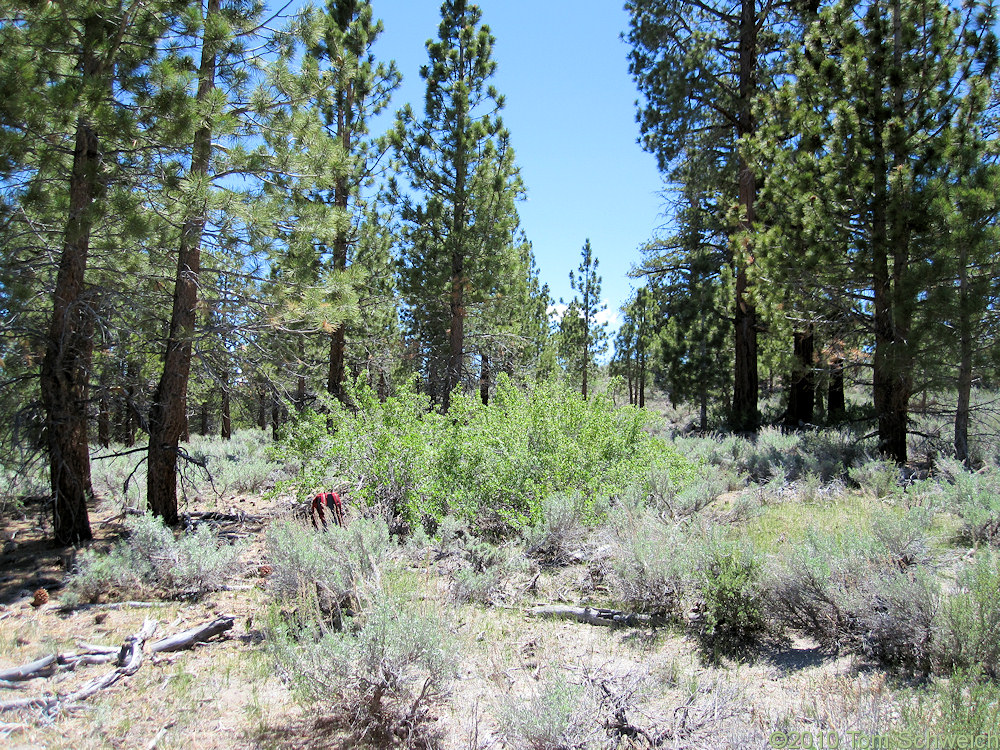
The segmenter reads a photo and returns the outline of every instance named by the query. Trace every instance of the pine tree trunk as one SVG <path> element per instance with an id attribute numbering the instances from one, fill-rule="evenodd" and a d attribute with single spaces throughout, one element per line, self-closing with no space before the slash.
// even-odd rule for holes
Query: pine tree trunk
<path id="1" fill-rule="evenodd" d="M 86 502 L 92 497 L 87 418 L 88 385 L 93 348 L 93 317 L 86 297 L 85 278 L 93 220 L 93 206 L 100 192 L 99 175 L 101 156 L 99 139 L 86 115 L 81 115 L 76 124 L 75 144 L 69 190 L 69 212 L 53 298 L 53 312 L 46 341 L 46 349 L 39 376 L 41 397 L 45 413 L 45 431 L 49 458 L 51 491 L 53 498 L 53 528 L 57 544 L 68 545 L 92 539 Z M 81 67 L 83 89 L 87 90 L 102 73 L 102 67 L 94 48 L 99 40 L 103 19 L 91 15 L 85 22 Z"/>
<path id="2" fill-rule="evenodd" d="M 484 406 L 488 406 L 489 402 L 490 384 L 490 359 L 488 355 L 484 353 L 481 356 L 480 398 Z"/>
<path id="3" fill-rule="evenodd" d="M 187 427 L 187 394 L 193 337 L 196 321 L 201 242 L 207 218 L 207 207 L 203 202 L 189 213 L 182 225 L 169 334 L 164 358 L 163 371 L 150 412 L 150 432 L 147 471 L 147 497 L 150 509 L 169 526 L 178 523 L 178 507 L 176 484 L 178 445 Z M 212 127 L 205 122 L 194 133 L 190 174 L 199 177 L 207 175 L 211 158 Z M 198 91 L 195 99 L 200 104 L 205 102 L 214 88 L 216 65 L 216 47 L 203 39 Z M 209 26 L 220 12 L 221 0 L 207 0 L 204 25 Z"/>
<path id="4" fill-rule="evenodd" d="M 109 377 L 108 368 L 105 366 L 102 370 L 99 382 L 99 390 L 97 420 L 98 444 L 103 448 L 109 448 L 111 441 L 111 403 L 109 391 Z"/>
<path id="5" fill-rule="evenodd" d="M 280 402 L 276 395 L 274 396 L 272 402 L 271 413 L 272 435 L 272 440 L 277 441 L 279 438 L 282 410 Z"/>
<path id="6" fill-rule="evenodd" d="M 846 402 L 844 386 L 844 360 L 840 357 L 835 357 L 831 364 L 830 378 L 828 386 L 827 400 L 828 422 L 842 421 L 846 416 Z"/>
<path id="7" fill-rule="evenodd" d="M 735 367 L 732 412 L 732 426 L 735 431 L 757 431 L 759 422 L 758 405 L 759 380 L 757 358 L 757 319 L 756 310 L 748 295 L 747 265 L 752 262 L 748 236 L 752 229 L 755 219 L 756 179 L 748 164 L 741 157 L 738 164 L 739 174 L 739 202 L 742 215 L 739 230 L 744 236 L 741 241 L 746 245 L 736 255 L 734 338 Z M 739 80 L 740 106 L 737 118 L 737 137 L 752 135 L 755 129 L 751 109 L 756 90 L 755 73 L 757 66 L 757 18 L 755 0 L 742 0 L 739 45 Z"/>
<path id="8" fill-rule="evenodd" d="M 640 353 L 638 365 L 638 404 L 639 408 L 645 408 L 645 392 L 646 368 L 645 355 Z"/>
<path id="9" fill-rule="evenodd" d="M 134 447 L 135 439 L 137 406 L 136 401 L 138 394 L 139 382 L 139 365 L 133 359 L 126 363 L 126 378 L 125 401 L 120 420 L 120 441 L 127 447 Z"/>
<path id="10" fill-rule="evenodd" d="M 790 378 L 789 401 L 785 421 L 787 427 L 794 428 L 812 423 L 815 403 L 815 381 L 813 369 L 814 345 L 813 329 L 811 325 L 804 331 L 793 331 L 794 368 Z"/>
<path id="11" fill-rule="evenodd" d="M 220 435 L 223 440 L 230 440 L 232 436 L 231 405 L 231 394 L 228 379 L 223 381 L 223 387 L 221 397 L 221 426 Z"/>
<path id="12" fill-rule="evenodd" d="M 968 272 L 968 247 L 966 243 L 958 241 L 958 254 L 959 307 L 958 316 L 959 354 L 957 385 L 957 404 L 954 425 L 954 446 L 956 459 L 964 463 L 969 461 L 968 431 L 971 409 L 971 391 L 973 379 L 973 352 L 974 340 L 969 308 L 971 300 L 970 296 Z"/>
<path id="13" fill-rule="evenodd" d="M 901 128 L 891 126 L 884 110 L 878 108 L 874 117 L 873 162 L 874 176 L 872 222 L 874 323 L 875 343 L 873 378 L 873 399 L 877 419 L 880 452 L 900 464 L 906 463 L 909 401 L 912 385 L 911 365 L 907 341 L 909 325 L 901 302 L 894 297 L 907 293 L 900 287 L 908 259 L 908 223 L 910 219 L 899 197 L 890 195 L 887 162 L 891 153 L 894 170 L 903 166 L 906 157 L 904 145 L 900 142 Z M 876 94 L 880 99 L 885 82 L 893 83 L 894 77 L 885 71 L 888 61 L 883 47 L 873 55 L 872 76 Z M 899 0 L 892 0 L 893 35 L 893 69 L 901 71 L 902 39 Z M 892 114 L 899 115 L 903 107 L 903 90 L 897 85 L 893 91 Z M 888 132 L 889 155 L 882 136 Z"/>

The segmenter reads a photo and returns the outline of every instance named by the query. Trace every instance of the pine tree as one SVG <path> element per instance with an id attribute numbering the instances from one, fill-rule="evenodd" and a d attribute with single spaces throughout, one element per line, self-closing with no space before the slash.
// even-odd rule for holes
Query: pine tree
<path id="1" fill-rule="evenodd" d="M 363 223 L 368 215 L 364 191 L 383 167 L 386 144 L 369 138 L 369 121 L 388 106 L 392 94 L 402 80 L 393 62 L 377 63 L 372 49 L 383 29 L 382 22 L 374 19 L 371 4 L 357 0 L 328 0 L 325 13 L 314 14 L 306 20 L 306 68 L 316 66 L 319 94 L 313 106 L 322 124 L 324 135 L 336 144 L 339 154 L 331 187 L 318 186 L 310 198 L 332 205 L 339 214 L 332 238 L 316 238 L 319 252 L 330 254 L 329 265 L 332 273 L 343 273 L 348 267 L 364 232 Z M 331 333 L 327 390 L 342 401 L 348 325 L 339 323 Z"/>
<path id="2" fill-rule="evenodd" d="M 766 191 L 785 200 L 773 199 L 771 254 L 768 273 L 785 284 L 808 276 L 814 297 L 871 332 L 873 397 L 881 452 L 899 462 L 905 462 L 910 400 L 915 388 L 917 371 L 942 317 L 928 297 L 943 283 L 941 258 L 955 251 L 939 230 L 951 222 L 952 202 L 944 197 L 967 176 L 983 149 L 975 130 L 986 103 L 984 79 L 994 68 L 996 55 L 991 5 L 972 3 L 960 13 L 936 0 L 902 4 L 901 0 L 877 0 L 861 6 L 841 2 L 823 11 L 794 59 L 793 76 L 761 119 L 772 124 L 758 139 L 760 160 L 770 163 Z M 783 232 L 794 239 L 795 248 L 775 236 Z"/>
<path id="3" fill-rule="evenodd" d="M 707 194 L 722 198 L 715 210 L 725 215 L 734 201 L 738 207 L 728 231 L 732 240 L 727 254 L 733 280 L 732 304 L 734 381 L 731 423 L 736 430 L 757 430 L 758 418 L 757 309 L 749 285 L 749 269 L 756 259 L 749 232 L 756 225 L 757 176 L 738 150 L 739 139 L 751 136 L 757 127 L 752 113 L 762 87 L 766 86 L 780 45 L 775 31 L 782 27 L 786 7 L 779 3 L 758 6 L 755 0 L 742 0 L 736 4 L 717 2 L 688 3 L 677 0 L 629 0 L 625 5 L 631 16 L 627 40 L 631 45 L 630 70 L 645 100 L 639 111 L 643 147 L 656 155 L 662 172 L 670 172 L 698 136 L 724 166 L 726 177 Z"/>
<path id="4" fill-rule="evenodd" d="M 582 396 L 587 399 L 589 377 L 596 368 L 596 359 L 607 351 L 607 321 L 598 322 L 598 314 L 606 310 L 606 305 L 601 299 L 601 278 L 597 273 L 599 262 L 593 252 L 588 238 L 581 251 L 581 263 L 576 272 L 570 271 L 569 275 L 571 287 L 576 293 L 563 318 L 566 326 L 561 326 L 565 346 L 570 350 L 575 349 L 575 354 L 568 357 L 570 373 L 579 374 Z"/>
<path id="5" fill-rule="evenodd" d="M 413 355 L 422 361 L 429 389 L 446 412 L 452 390 L 460 384 L 465 373 L 466 333 L 470 307 L 494 297 L 496 284 L 502 279 L 504 258 L 514 235 L 510 205 L 523 192 L 508 136 L 498 113 L 504 102 L 489 80 L 497 67 L 491 56 L 494 40 L 487 25 L 482 25 L 480 8 L 461 0 L 448 0 L 442 4 L 438 39 L 427 42 L 429 62 L 420 72 L 426 83 L 425 117 L 419 122 L 408 107 L 400 112 L 396 132 L 396 149 L 411 190 L 396 189 L 404 225 L 401 289 L 410 313 L 411 329 L 415 334 Z"/>
<path id="6" fill-rule="evenodd" d="M 131 247 L 142 222 L 131 217 L 142 191 L 140 180 L 147 163 L 146 154 L 163 145 L 172 126 L 168 118 L 157 120 L 171 100 L 151 101 L 148 90 L 161 72 L 159 47 L 182 7 L 167 3 L 93 5 L 69 2 L 7 7 L 13 17 L 2 25 L 5 66 L 17 67 L 19 85 L 31 88 L 11 96 L 2 107 L 6 151 L 4 169 L 5 185 L 12 190 L 21 218 L 43 219 L 43 243 L 60 258 L 52 288 L 52 311 L 47 328 L 38 382 L 45 415 L 44 429 L 53 499 L 54 533 L 58 543 L 69 544 L 92 538 L 86 505 L 91 494 L 88 423 L 95 332 L 103 305 L 100 288 L 91 285 L 88 272 L 92 254 L 113 247 Z M 60 232 L 49 232 L 59 213 L 63 215 Z"/>

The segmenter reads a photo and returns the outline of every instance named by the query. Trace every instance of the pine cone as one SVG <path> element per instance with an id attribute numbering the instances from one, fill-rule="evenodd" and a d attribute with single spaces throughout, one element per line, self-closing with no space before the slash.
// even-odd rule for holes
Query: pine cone
<path id="1" fill-rule="evenodd" d="M 261 577 L 266 577 L 270 575 L 273 571 L 273 566 L 264 564 L 258 567 L 258 572 Z"/>
<path id="2" fill-rule="evenodd" d="M 31 603 L 33 607 L 37 608 L 49 602 L 49 594 L 47 590 L 43 588 L 39 588 L 34 592 L 33 599 Z"/>

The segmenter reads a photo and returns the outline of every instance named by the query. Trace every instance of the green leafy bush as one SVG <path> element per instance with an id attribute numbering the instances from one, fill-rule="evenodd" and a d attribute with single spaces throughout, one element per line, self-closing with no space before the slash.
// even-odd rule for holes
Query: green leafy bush
<path id="1" fill-rule="evenodd" d="M 169 596 L 198 595 L 221 588 L 227 575 L 232 569 L 241 551 L 240 547 L 221 542 L 208 525 L 200 525 L 195 532 L 183 534 L 179 538 L 156 517 L 144 515 L 130 517 L 125 524 L 127 536 L 107 553 L 87 549 L 77 558 L 77 569 L 70 577 L 68 589 L 74 598 L 95 601 L 106 594 L 120 597 L 157 588 Z"/>
<path id="2" fill-rule="evenodd" d="M 694 467 L 666 443 L 645 431 L 649 413 L 630 407 L 615 407 L 610 398 L 598 394 L 586 400 L 558 383 L 544 383 L 523 392 L 502 375 L 491 403 L 485 407 L 478 398 L 454 394 L 448 415 L 432 412 L 428 398 L 407 388 L 383 402 L 363 383 L 350 389 L 355 410 L 341 410 L 330 417 L 334 433 L 299 444 L 298 437 L 279 450 L 299 456 L 307 468 L 295 483 L 305 488 L 319 476 L 332 475 L 350 481 L 364 501 L 383 510 L 384 516 L 405 518 L 412 524 L 424 518 L 440 519 L 452 512 L 484 532 L 517 529 L 541 520 L 543 500 L 553 494 L 578 492 L 584 499 L 584 514 L 595 518 L 607 497 L 620 494 L 632 483 L 653 469 L 666 473 L 679 488 L 691 477 Z M 308 414 L 301 418 L 315 428 L 320 418 Z"/>
<path id="3" fill-rule="evenodd" d="M 746 544 L 723 539 L 716 534 L 709 534 L 694 555 L 696 567 L 695 592 L 703 610 L 698 632 L 702 652 L 712 661 L 722 656 L 741 656 L 756 650 L 768 627 L 765 611 L 765 602 L 760 582 L 761 562 L 754 549 Z"/>

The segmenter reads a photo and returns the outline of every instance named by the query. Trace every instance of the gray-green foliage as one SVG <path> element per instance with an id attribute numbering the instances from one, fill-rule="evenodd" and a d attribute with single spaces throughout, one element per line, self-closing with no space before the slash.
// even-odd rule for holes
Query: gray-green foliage
<path id="1" fill-rule="evenodd" d="M 944 599 L 937 616 L 935 655 L 937 666 L 944 671 L 981 669 L 994 680 L 1000 675 L 1000 576 L 1000 558 L 995 551 L 982 551 L 960 575 L 958 591 Z"/>
<path id="2" fill-rule="evenodd" d="M 468 566 L 461 567 L 454 574 L 453 593 L 457 601 L 464 602 L 495 603 L 504 597 L 504 584 L 514 575 L 526 567 L 526 561 L 519 547 L 507 545 L 498 546 L 489 542 L 472 538 L 466 543 L 464 553 Z"/>
<path id="3" fill-rule="evenodd" d="M 926 533 L 928 518 L 920 508 L 894 521 L 877 520 L 871 529 L 856 529 L 837 537 L 821 532 L 813 532 L 778 560 L 767 578 L 767 595 L 773 617 L 779 622 L 807 632 L 825 646 L 845 649 L 864 655 L 891 668 L 926 675 L 932 667 L 934 623 L 940 595 L 938 586 L 924 565 L 927 553 Z"/>
<path id="4" fill-rule="evenodd" d="M 273 524 L 266 533 L 267 558 L 272 568 L 270 591 L 280 602 L 293 602 L 306 591 L 312 592 L 317 587 L 338 602 L 346 597 L 357 599 L 370 595 L 369 586 L 378 581 L 383 567 L 391 557 L 392 547 L 388 529 L 383 520 L 358 518 L 346 528 L 331 526 L 327 531 L 318 531 L 297 520 Z"/>
<path id="5" fill-rule="evenodd" d="M 599 726 L 595 719 L 597 706 L 586 685 L 570 682 L 562 672 L 550 670 L 525 701 L 520 695 L 508 694 L 494 697 L 499 732 L 510 746 L 532 750 L 560 750 L 595 746 L 600 737 Z"/>
<path id="6" fill-rule="evenodd" d="M 267 645 L 281 676 L 311 705 L 316 705 L 325 713 L 339 713 L 347 717 L 358 735 L 369 734 L 384 742 L 399 731 L 417 733 L 427 718 L 428 704 L 443 694 L 454 671 L 456 650 L 446 625 L 434 607 L 415 601 L 414 592 L 392 590 L 381 585 L 374 589 L 365 609 L 341 632 L 325 630 L 313 623 L 297 624 L 273 615 L 270 622 Z"/>
<path id="7" fill-rule="evenodd" d="M 605 563 L 606 573 L 614 596 L 623 603 L 640 611 L 653 613 L 672 618 L 679 618 L 682 612 L 685 582 L 691 571 L 684 530 L 673 524 L 663 522 L 657 515 L 641 507 L 623 507 L 616 508 L 608 518 L 615 549 Z"/>
<path id="8" fill-rule="evenodd" d="M 586 524 L 586 519 L 593 516 L 595 510 L 592 503 L 588 503 L 580 493 L 558 494 L 547 496 L 541 503 L 541 518 L 532 526 L 525 529 L 525 550 L 527 554 L 549 565 L 561 565 L 569 563 L 573 553 L 578 552 L 587 538 L 589 530 Z"/>
<path id="9" fill-rule="evenodd" d="M 442 695 L 453 672 L 456 650 L 438 609 L 421 601 L 395 563 L 388 528 L 382 519 L 356 519 L 348 528 L 333 527 L 328 531 L 318 531 L 293 520 L 269 528 L 267 539 L 268 559 L 272 566 L 271 593 L 277 602 L 269 617 L 267 647 L 279 672 L 309 704 L 346 718 L 358 736 L 372 736 L 382 742 L 402 732 L 411 739 L 426 732 L 428 703 Z"/>
<path id="10" fill-rule="evenodd" d="M 150 590 L 159 590 L 169 595 L 197 595 L 221 588 L 227 575 L 231 572 L 242 549 L 221 541 L 207 524 L 200 525 L 193 533 L 187 532 L 177 536 L 156 517 L 144 515 L 130 517 L 125 523 L 126 537 L 106 553 L 86 549 L 78 558 L 77 569 L 69 579 L 68 589 L 76 598 L 92 601 L 106 595 L 121 597 Z"/>
<path id="11" fill-rule="evenodd" d="M 944 459 L 939 462 L 939 468 L 945 482 L 941 485 L 945 495 L 945 502 L 962 517 L 964 533 L 973 541 L 995 544 L 1000 543 L 1000 473 L 995 467 L 985 467 L 977 472 L 970 472 L 958 462 Z"/>

